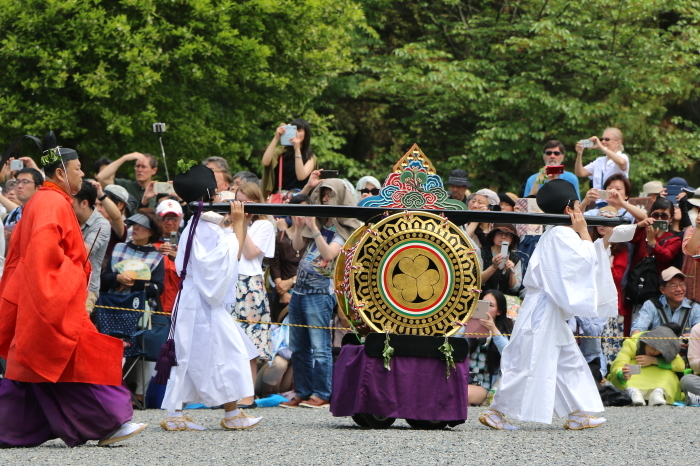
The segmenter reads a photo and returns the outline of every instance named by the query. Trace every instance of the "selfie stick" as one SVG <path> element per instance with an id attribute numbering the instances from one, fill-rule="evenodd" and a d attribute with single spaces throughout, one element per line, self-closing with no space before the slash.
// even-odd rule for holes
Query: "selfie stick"
<path id="1" fill-rule="evenodd" d="M 164 146 L 162 140 L 162 135 L 165 130 L 166 125 L 163 123 L 154 123 L 153 128 L 158 135 L 163 161 L 164 166 L 166 174 L 166 178 L 169 183 L 170 181 L 169 174 L 165 155 Z"/>

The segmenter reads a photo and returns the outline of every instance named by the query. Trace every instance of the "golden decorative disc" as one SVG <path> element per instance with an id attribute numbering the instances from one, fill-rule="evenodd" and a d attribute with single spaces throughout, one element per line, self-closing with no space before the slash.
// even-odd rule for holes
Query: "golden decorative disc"
<path id="1" fill-rule="evenodd" d="M 363 225 L 352 233 L 345 243 L 336 261 L 334 276 L 334 282 L 336 286 L 335 292 L 339 308 L 353 325 L 357 325 L 362 323 L 352 308 L 351 303 L 352 297 L 349 290 L 349 271 L 346 267 L 348 263 L 348 257 L 351 261 L 354 254 L 354 246 L 356 246 L 359 240 L 366 232 L 367 226 Z"/>
<path id="2" fill-rule="evenodd" d="M 478 299 L 481 285 L 480 269 L 474 248 L 464 233 L 456 226 L 443 217 L 430 213 L 415 213 L 407 212 L 392 215 L 369 227 L 364 233 L 357 244 L 351 263 L 345 265 L 349 273 L 349 286 L 353 302 L 362 320 L 375 331 L 420 335 L 452 335 L 459 330 L 455 322 L 464 323 L 469 319 Z"/>

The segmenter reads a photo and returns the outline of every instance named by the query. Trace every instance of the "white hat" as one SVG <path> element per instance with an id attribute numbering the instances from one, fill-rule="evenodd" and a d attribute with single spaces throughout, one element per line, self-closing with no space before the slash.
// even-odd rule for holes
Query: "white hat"
<path id="1" fill-rule="evenodd" d="M 692 197 L 688 199 L 688 203 L 696 207 L 700 207 L 700 188 L 696 189 Z"/>
<path id="2" fill-rule="evenodd" d="M 129 202 L 129 194 L 127 190 L 123 187 L 119 185 L 113 184 L 105 187 L 104 190 L 113 194 L 117 196 L 124 204 L 128 206 Z"/>
<path id="3" fill-rule="evenodd" d="M 652 181 L 645 183 L 643 186 L 643 193 L 648 195 L 649 194 L 659 194 L 664 188 L 663 183 L 659 181 Z"/>
<path id="4" fill-rule="evenodd" d="M 173 213 L 178 216 L 182 216 L 183 212 L 182 208 L 179 203 L 171 199 L 166 199 L 159 204 L 156 209 L 156 214 L 162 217 L 169 213 Z"/>

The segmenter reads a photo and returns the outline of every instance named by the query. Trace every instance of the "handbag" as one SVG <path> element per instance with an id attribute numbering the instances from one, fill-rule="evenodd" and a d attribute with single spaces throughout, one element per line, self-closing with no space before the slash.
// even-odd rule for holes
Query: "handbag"
<path id="1" fill-rule="evenodd" d="M 157 361 L 161 347 L 166 343 L 168 336 L 171 320 L 170 316 L 161 314 L 151 314 L 150 319 L 150 326 L 144 333 L 144 348 L 146 361 Z M 155 312 L 163 312 L 163 308 L 160 300 L 160 296 L 157 292 L 155 296 L 156 306 Z M 147 286 L 157 287 L 157 285 L 149 283 Z"/>
<path id="2" fill-rule="evenodd" d="M 282 191 L 283 173 L 283 165 L 284 151 L 278 156 L 278 188 L 277 192 L 269 197 L 268 203 L 276 204 L 280 204 L 284 203 L 284 199 L 286 193 Z"/>

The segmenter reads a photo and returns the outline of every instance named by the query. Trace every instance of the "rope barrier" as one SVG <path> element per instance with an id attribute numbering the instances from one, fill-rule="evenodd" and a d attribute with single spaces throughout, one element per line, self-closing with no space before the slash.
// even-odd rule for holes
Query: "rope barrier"
<path id="1" fill-rule="evenodd" d="M 300 324 L 296 324 L 276 322 L 253 321 L 244 319 L 233 319 L 237 322 L 266 325 L 288 326 L 306 328 L 328 330 L 341 330 L 352 331 L 352 328 L 348 327 L 312 326 Z M 139 309 L 126 308 L 97 305 L 93 305 L 88 307 L 90 307 L 146 313 L 147 312 L 154 314 L 165 315 L 170 315 L 170 313 L 154 311 L 147 311 Z M 611 340 L 616 339 L 622 340 L 627 339 L 637 339 L 637 336 L 620 337 L 586 336 L 578 336 L 574 335 L 575 338 L 586 338 Z M 684 337 L 645 337 L 646 339 L 663 340 L 700 340 L 700 338 Z M 477 333 L 465 332 L 458 335 L 471 336 L 477 336 L 486 337 L 493 335 L 489 333 Z M 513 334 L 500 334 L 498 335 L 510 337 Z M 456 326 L 461 326 L 464 324 L 452 324 Z"/>

